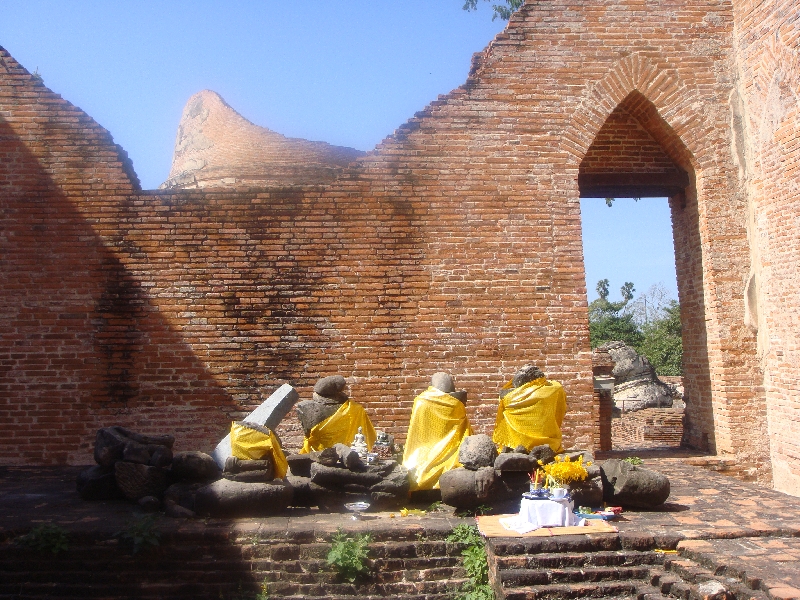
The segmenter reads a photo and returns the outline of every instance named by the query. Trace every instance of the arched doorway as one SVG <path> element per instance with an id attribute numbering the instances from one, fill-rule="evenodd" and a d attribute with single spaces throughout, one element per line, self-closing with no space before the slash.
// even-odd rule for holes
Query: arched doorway
<path id="1" fill-rule="evenodd" d="M 695 173 L 691 153 L 649 100 L 640 91 L 631 91 L 609 115 L 586 152 L 580 165 L 578 181 L 581 198 L 668 198 L 671 217 L 684 352 L 683 371 L 686 397 L 691 399 L 685 415 L 684 444 L 702 450 L 715 450 L 713 415 L 711 408 L 711 383 L 706 339 L 701 240 L 698 219 Z M 601 440 L 611 440 L 611 419 L 604 416 L 609 412 L 601 410 Z"/>

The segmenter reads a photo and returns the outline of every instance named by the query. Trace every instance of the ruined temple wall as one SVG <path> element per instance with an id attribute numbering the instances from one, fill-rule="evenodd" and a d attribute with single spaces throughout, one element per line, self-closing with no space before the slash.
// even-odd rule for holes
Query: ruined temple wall
<path id="1" fill-rule="evenodd" d="M 800 336 L 800 279 L 797 274 L 800 261 L 800 130 L 800 28 L 797 3 L 791 0 L 762 1 L 736 0 L 734 4 L 736 21 L 735 47 L 737 63 L 737 84 L 732 97 L 732 127 L 735 133 L 740 182 L 748 190 L 749 228 L 753 266 L 748 286 L 741 291 L 748 305 L 748 322 L 758 333 L 758 352 L 763 369 L 768 411 L 765 420 L 769 426 L 769 444 L 776 488 L 796 495 L 800 494 Z"/>
<path id="2" fill-rule="evenodd" d="M 85 346 L 80 359 L 88 384 L 66 373 L 42 375 L 53 385 L 74 386 L 60 395 L 72 403 L 56 417 L 85 436 L 99 423 L 123 422 L 143 430 L 172 430 L 194 447 L 209 449 L 230 418 L 282 381 L 289 381 L 307 398 L 315 378 L 337 372 L 348 377 L 353 398 L 365 404 L 377 424 L 402 438 L 414 394 L 425 387 L 433 371 L 448 370 L 468 392 L 470 417 L 490 429 L 498 389 L 519 365 L 535 362 L 567 388 L 569 412 L 565 426 L 565 445 L 597 446 L 599 410 L 592 393 L 586 294 L 581 243 L 578 170 L 593 140 L 613 110 L 635 90 L 652 104 L 665 123 L 650 128 L 673 161 L 686 161 L 697 180 L 685 204 L 673 203 L 673 217 L 693 249 L 679 266 L 680 301 L 695 309 L 683 315 L 688 364 L 708 363 L 708 384 L 687 383 L 687 394 L 699 402 L 695 430 L 722 449 L 744 444 L 732 434 L 732 409 L 760 401 L 748 391 L 751 356 L 739 293 L 750 261 L 740 197 L 736 195 L 729 126 L 731 13 L 729 4 L 710 0 L 688 8 L 679 0 L 592 2 L 542 1 L 526 5 L 475 63 L 466 85 L 432 103 L 328 187 L 221 193 L 147 193 L 103 188 L 95 195 L 70 190 L 68 176 L 53 175 L 74 230 L 56 256 L 70 254 L 76 240 L 85 240 L 91 273 L 56 290 L 86 289 L 89 295 L 74 335 Z M 4 384 L 17 423 L 39 407 L 52 407 L 54 394 L 29 392 L 41 373 L 17 371 Z M 26 462 L 88 459 L 89 439 L 81 446 L 82 455 L 48 453 L 60 429 L 45 423 L 34 453 L 24 454 Z M 3 461 L 13 460 L 10 446 L 35 448 L 24 436 L 5 436 Z M 86 167 L 96 173 L 109 158 L 100 153 L 88 157 Z M 47 229 L 63 218 L 61 213 L 40 217 L 34 225 Z M 12 247 L 22 265 L 33 248 Z M 48 326 L 57 335 L 73 325 L 61 322 Z M 6 303 L 17 311 L 25 307 L 9 295 Z M 66 131 L 66 137 L 85 135 L 77 128 Z M 44 279 L 57 280 L 58 264 Z M 687 151 L 669 146 L 677 138 Z M 36 299 L 44 307 L 50 290 Z M 40 355 L 54 355 L 43 342 Z"/>

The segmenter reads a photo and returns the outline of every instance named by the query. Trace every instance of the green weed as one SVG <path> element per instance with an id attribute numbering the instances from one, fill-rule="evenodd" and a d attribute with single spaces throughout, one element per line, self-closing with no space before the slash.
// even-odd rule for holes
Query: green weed
<path id="1" fill-rule="evenodd" d="M 131 543 L 133 555 L 143 550 L 152 548 L 159 545 L 161 535 L 156 526 L 156 515 L 149 515 L 138 519 L 130 521 L 127 528 L 118 532 L 114 536 Z"/>
<path id="2" fill-rule="evenodd" d="M 460 524 L 454 528 L 448 537 L 446 542 L 463 544 L 467 547 L 462 551 L 463 565 L 469 578 L 457 596 L 456 600 L 495 600 L 494 592 L 489 584 L 488 577 L 489 570 L 484 541 L 477 527 L 464 524 Z"/>
<path id="3" fill-rule="evenodd" d="M 367 534 L 358 534 L 353 538 L 349 537 L 340 529 L 333 537 L 331 549 L 327 556 L 327 563 L 343 578 L 351 583 L 366 575 L 370 570 L 366 562 L 368 555 L 368 545 L 371 541 L 371 536 Z"/>
<path id="4" fill-rule="evenodd" d="M 40 552 L 50 552 L 55 555 L 68 550 L 68 534 L 66 530 L 59 526 L 51 523 L 38 525 L 25 535 L 20 537 L 17 541 L 24 546 Z"/>

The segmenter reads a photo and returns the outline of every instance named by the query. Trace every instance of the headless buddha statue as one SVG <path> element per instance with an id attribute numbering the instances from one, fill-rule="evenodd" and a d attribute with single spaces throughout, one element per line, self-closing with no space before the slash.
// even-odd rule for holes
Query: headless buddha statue
<path id="1" fill-rule="evenodd" d="M 459 466 L 458 453 L 463 438 L 471 434 L 471 430 L 465 409 L 466 391 L 456 391 L 453 379 L 449 374 L 440 372 L 432 377 L 431 386 L 414 399 L 402 464 L 408 468 L 412 491 L 438 489 L 440 475 L 446 471 Z"/>
<path id="2" fill-rule="evenodd" d="M 496 423 L 492 439 L 499 446 L 515 447 L 524 446 L 527 452 L 537 445 L 548 444 L 555 453 L 562 452 L 561 426 L 567 409 L 565 392 L 560 383 L 546 379 L 544 373 L 536 366 L 528 365 L 519 370 L 501 391 Z"/>
<path id="3" fill-rule="evenodd" d="M 322 378 L 315 384 L 312 399 L 296 403 L 295 408 L 304 431 L 305 438 L 303 447 L 300 452 L 320 451 L 340 443 L 349 446 L 361 428 L 367 447 L 371 448 L 376 439 L 376 432 L 364 408 L 359 404 L 349 399 L 345 391 L 346 381 L 340 374 Z"/>

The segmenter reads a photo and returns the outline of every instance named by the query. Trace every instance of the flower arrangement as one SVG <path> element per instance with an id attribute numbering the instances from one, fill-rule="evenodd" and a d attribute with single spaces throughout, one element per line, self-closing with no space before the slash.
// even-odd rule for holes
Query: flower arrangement
<path id="1" fill-rule="evenodd" d="M 573 482 L 586 480 L 588 473 L 585 466 L 591 466 L 592 462 L 583 463 L 583 456 L 580 456 L 577 460 L 573 461 L 567 456 L 557 455 L 554 462 L 542 465 L 541 469 L 536 469 L 531 476 L 531 479 L 537 487 L 543 472 L 544 476 L 545 487 L 552 488 L 563 487 Z"/>

